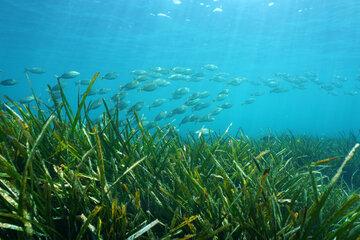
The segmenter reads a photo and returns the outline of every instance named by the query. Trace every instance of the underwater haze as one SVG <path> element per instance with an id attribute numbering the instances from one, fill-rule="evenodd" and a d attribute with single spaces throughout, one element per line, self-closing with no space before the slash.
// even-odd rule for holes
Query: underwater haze
<path id="1" fill-rule="evenodd" d="M 281 133 L 289 130 L 296 133 L 324 136 L 336 135 L 342 132 L 359 131 L 360 113 L 360 2 L 355 0 L 250 0 L 58 0 L 2 0 L 0 11 L 0 91 L 3 102 L 5 95 L 17 101 L 25 99 L 34 93 L 42 102 L 50 104 L 47 85 L 54 86 L 58 80 L 62 82 L 66 93 L 75 109 L 78 97 L 87 88 L 78 81 L 89 80 L 97 70 L 102 74 L 95 84 L 96 93 L 88 98 L 93 107 L 91 114 L 95 120 L 105 109 L 98 103 L 103 97 L 114 109 L 120 103 L 114 100 L 119 93 L 125 96 L 119 100 L 125 105 L 119 114 L 125 119 L 127 112 L 137 110 L 146 122 L 162 125 L 172 123 L 183 133 L 207 129 L 222 133 L 232 123 L 230 131 L 234 133 L 240 129 L 250 136 L 261 136 L 270 132 Z M 157 99 L 164 99 L 160 106 L 149 107 Z M 35 67 L 42 70 L 37 73 Z M 35 103 L 24 101 L 30 105 Z"/>

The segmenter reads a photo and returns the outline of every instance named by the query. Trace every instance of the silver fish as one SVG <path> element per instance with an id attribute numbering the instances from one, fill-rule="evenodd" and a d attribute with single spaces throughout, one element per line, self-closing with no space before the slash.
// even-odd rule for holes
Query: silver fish
<path id="1" fill-rule="evenodd" d="M 137 75 L 147 75 L 148 73 L 144 70 L 134 70 L 133 69 L 132 74 Z"/>
<path id="2" fill-rule="evenodd" d="M 283 93 L 288 92 L 288 90 L 284 88 L 278 87 L 274 88 L 269 92 L 274 93 Z"/>
<path id="3" fill-rule="evenodd" d="M 181 87 L 183 88 L 179 88 L 174 91 L 172 95 L 173 97 L 173 99 L 179 99 L 185 95 L 190 92 L 190 89 L 186 87 Z"/>
<path id="4" fill-rule="evenodd" d="M 101 95 L 107 94 L 107 93 L 111 92 L 111 89 L 109 88 L 101 88 L 99 89 L 98 89 L 97 93 Z"/>
<path id="5" fill-rule="evenodd" d="M 230 90 L 228 89 L 224 89 L 220 91 L 219 94 L 224 94 L 228 95 L 230 92 Z"/>
<path id="6" fill-rule="evenodd" d="M 138 90 L 141 91 L 151 92 L 157 89 L 158 87 L 158 85 L 156 83 L 152 82 L 145 84 Z"/>
<path id="7" fill-rule="evenodd" d="M 72 70 L 64 73 L 60 76 L 55 76 L 56 78 L 60 80 L 63 79 L 71 79 L 76 77 L 80 75 L 80 73 L 76 71 Z"/>
<path id="8" fill-rule="evenodd" d="M 90 81 L 91 80 L 79 80 L 75 82 L 76 85 L 80 85 L 85 86 L 89 85 Z"/>
<path id="9" fill-rule="evenodd" d="M 159 67 L 154 67 L 156 68 L 152 68 L 151 71 L 165 75 L 169 74 L 170 72 L 170 70 L 165 68 Z"/>
<path id="10" fill-rule="evenodd" d="M 179 115 L 185 113 L 187 110 L 187 106 L 183 105 L 180 106 L 172 110 L 170 114 L 171 117 L 175 115 Z"/>
<path id="11" fill-rule="evenodd" d="M 212 116 L 216 116 L 220 114 L 223 110 L 223 108 L 219 107 L 217 107 L 217 108 L 210 112 L 208 115 Z"/>
<path id="12" fill-rule="evenodd" d="M 216 119 L 212 116 L 210 115 L 204 115 L 206 116 L 202 116 L 198 121 L 199 122 L 212 122 Z"/>
<path id="13" fill-rule="evenodd" d="M 172 70 L 173 72 L 177 74 L 190 75 L 192 74 L 192 70 L 188 68 L 178 67 L 174 67 Z"/>
<path id="14" fill-rule="evenodd" d="M 7 86 L 13 86 L 17 84 L 17 81 L 14 79 L 4 79 L 6 80 L 1 80 L 0 83 L 0 85 Z"/>
<path id="15" fill-rule="evenodd" d="M 29 95 L 31 96 L 28 96 L 18 101 L 22 104 L 28 104 L 34 101 L 35 100 L 35 96 L 33 95 Z"/>
<path id="16" fill-rule="evenodd" d="M 220 108 L 227 109 L 231 108 L 233 105 L 233 104 L 226 102 L 228 103 L 224 103 L 219 106 Z"/>
<path id="17" fill-rule="evenodd" d="M 209 71 L 213 71 L 218 70 L 218 66 L 217 66 L 213 64 L 207 64 L 203 66 L 203 68 Z"/>
<path id="18" fill-rule="evenodd" d="M 208 108 L 211 104 L 207 102 L 208 103 L 202 102 L 197 103 L 195 106 L 193 106 L 192 110 L 195 111 L 199 111 L 203 109 Z"/>
<path id="19" fill-rule="evenodd" d="M 180 126 L 187 123 L 193 122 L 197 122 L 200 118 L 201 117 L 192 114 L 191 115 L 185 116 L 181 121 L 179 124 L 179 126 Z"/>
<path id="20" fill-rule="evenodd" d="M 120 87 L 121 90 L 132 90 L 138 87 L 139 86 L 139 82 L 135 80 L 134 80 L 130 82 L 125 84 L 125 85 Z"/>
<path id="21" fill-rule="evenodd" d="M 199 92 L 199 98 L 203 98 L 201 99 L 206 98 L 209 96 L 210 96 L 210 92 L 206 91 L 202 91 L 204 92 Z"/>
<path id="22" fill-rule="evenodd" d="M 149 109 L 159 107 L 161 106 L 169 100 L 162 98 L 160 99 L 155 99 L 149 107 Z"/>
<path id="23" fill-rule="evenodd" d="M 113 101 L 116 102 L 121 100 L 126 97 L 127 93 L 125 92 L 120 92 L 115 94 L 111 97 L 112 102 Z"/>
<path id="24" fill-rule="evenodd" d="M 140 102 L 137 102 L 128 109 L 128 113 L 137 112 L 141 111 L 142 107 L 143 109 L 144 103 L 143 101 L 138 101 Z"/>
<path id="25" fill-rule="evenodd" d="M 155 118 L 154 120 L 156 121 L 160 121 L 166 118 L 168 115 L 167 111 L 161 111 Z"/>
<path id="26" fill-rule="evenodd" d="M 139 82 L 143 82 L 149 79 L 149 76 L 147 75 L 138 75 L 134 77 L 134 81 L 135 80 Z"/>
<path id="27" fill-rule="evenodd" d="M 221 101 L 225 100 L 228 96 L 227 94 L 220 93 L 216 96 L 215 100 L 217 101 Z"/>
<path id="28" fill-rule="evenodd" d="M 30 68 L 25 68 L 25 73 L 40 74 L 42 74 L 46 72 L 45 69 L 44 69 L 40 67 L 28 67 Z"/>
<path id="29" fill-rule="evenodd" d="M 102 79 L 109 80 L 114 80 L 119 77 L 119 74 L 115 72 L 108 72 L 110 73 L 106 73 L 102 78 Z"/>
<path id="30" fill-rule="evenodd" d="M 237 86 L 238 86 L 246 81 L 246 78 L 242 77 L 237 77 L 233 79 L 228 82 L 228 85 Z"/>
<path id="31" fill-rule="evenodd" d="M 245 100 L 242 102 L 242 105 L 247 105 L 251 104 L 255 102 L 255 98 L 249 98 Z"/>
<path id="32" fill-rule="evenodd" d="M 161 87 L 164 87 L 170 85 L 170 82 L 166 80 L 161 78 L 156 78 L 158 79 L 153 80 L 153 84 L 154 82 L 157 86 Z"/>
<path id="33" fill-rule="evenodd" d="M 103 101 L 102 99 L 98 99 L 90 103 L 89 108 L 89 110 L 94 110 L 100 107 L 101 107 L 102 103 L 103 105 Z"/>
<path id="34" fill-rule="evenodd" d="M 115 107 L 120 111 L 125 109 L 129 106 L 129 102 L 127 101 L 120 100 L 115 103 Z"/>

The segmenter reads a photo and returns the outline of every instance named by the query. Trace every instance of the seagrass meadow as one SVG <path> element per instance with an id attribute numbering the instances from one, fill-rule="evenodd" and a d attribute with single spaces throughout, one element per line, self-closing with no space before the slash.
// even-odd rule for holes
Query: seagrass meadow
<path id="1" fill-rule="evenodd" d="M 61 101 L 53 100 L 54 107 L 45 107 L 36 99 L 37 111 L 8 99 L 13 106 L 6 105 L 0 112 L 0 239 L 7 239 L 320 239 L 360 239 L 360 177 L 359 173 L 360 159 L 357 133 L 340 135 L 333 138 L 325 138 L 297 135 L 289 133 L 257 139 L 248 137 L 242 133 L 232 136 L 227 133 L 213 133 L 199 138 L 193 135 L 182 136 L 170 125 L 149 130 L 144 127 L 141 120 L 136 113 L 126 121 L 120 121 L 118 116 L 123 113 L 110 111 L 104 101 L 105 112 L 99 122 L 93 122 L 88 115 L 86 98 L 99 74 L 95 74 L 85 93 L 79 100 L 75 110 L 70 107 L 63 91 Z"/>

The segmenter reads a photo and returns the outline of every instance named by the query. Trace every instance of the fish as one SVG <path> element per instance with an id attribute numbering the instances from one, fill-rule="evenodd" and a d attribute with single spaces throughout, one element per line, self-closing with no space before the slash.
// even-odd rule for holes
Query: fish
<path id="1" fill-rule="evenodd" d="M 168 117 L 171 117 L 175 115 L 179 115 L 183 114 L 187 111 L 188 107 L 184 105 L 182 105 L 172 110 Z"/>
<path id="2" fill-rule="evenodd" d="M 137 80 L 133 80 L 133 81 L 127 83 L 123 86 L 120 87 L 121 90 L 127 90 L 125 91 L 129 90 L 132 90 L 138 87 L 139 86 L 139 82 Z"/>
<path id="3" fill-rule="evenodd" d="M 247 105 L 251 104 L 255 102 L 255 98 L 249 98 L 245 100 L 240 104 L 243 105 Z"/>
<path id="4" fill-rule="evenodd" d="M 172 18 L 168 15 L 164 13 L 158 13 L 157 16 L 160 17 L 167 18 L 171 19 Z"/>
<path id="5" fill-rule="evenodd" d="M 262 96 L 266 93 L 262 92 L 257 91 L 259 92 L 254 92 L 250 94 L 250 96 L 255 97 L 256 97 Z"/>
<path id="6" fill-rule="evenodd" d="M 199 92 L 199 98 L 203 99 L 209 97 L 210 96 L 210 92 L 206 91 L 202 91 L 204 92 Z"/>
<path id="7" fill-rule="evenodd" d="M 197 98 L 195 99 L 189 99 L 183 104 L 189 107 L 197 105 L 200 101 L 201 100 Z"/>
<path id="8" fill-rule="evenodd" d="M 269 87 L 272 88 L 277 88 L 279 86 L 279 82 L 277 80 L 271 79 L 267 79 L 269 80 L 264 81 L 264 84 Z"/>
<path id="9" fill-rule="evenodd" d="M 159 114 L 158 113 L 154 119 L 156 121 L 160 121 L 166 118 L 167 118 L 168 114 L 168 112 L 166 111 L 161 111 Z"/>
<path id="10" fill-rule="evenodd" d="M 272 93 L 283 93 L 288 92 L 288 90 L 284 88 L 278 87 L 274 88 L 269 92 Z"/>
<path id="11" fill-rule="evenodd" d="M 98 99 L 94 101 L 92 101 L 89 105 L 89 110 L 94 110 L 100 108 L 103 103 L 103 99 Z"/>
<path id="12" fill-rule="evenodd" d="M 28 96 L 24 98 L 19 100 L 20 103 L 23 104 L 28 104 L 34 101 L 35 100 L 35 96 L 33 95 L 29 95 L 31 96 Z"/>
<path id="13" fill-rule="evenodd" d="M 222 76 L 215 76 L 210 79 L 208 80 L 211 81 L 218 82 L 223 83 L 221 82 L 226 82 L 227 78 L 226 80 L 226 77 Z"/>
<path id="14" fill-rule="evenodd" d="M 221 101 L 225 100 L 228 96 L 229 95 L 222 93 L 220 93 L 216 96 L 215 101 Z"/>
<path id="15" fill-rule="evenodd" d="M 171 80 L 177 81 L 178 80 L 182 80 L 186 81 L 191 77 L 181 74 L 173 74 L 169 76 L 168 79 Z"/>
<path id="16" fill-rule="evenodd" d="M 194 92 L 196 93 L 192 93 L 188 99 L 189 100 L 194 100 L 199 98 L 200 94 L 199 92 Z"/>
<path id="17" fill-rule="evenodd" d="M 6 80 L 1 80 L 0 83 L 0 85 L 5 86 L 13 86 L 17 84 L 18 83 L 17 80 L 13 79 L 4 79 Z"/>
<path id="18" fill-rule="evenodd" d="M 134 81 L 135 80 L 139 82 L 143 82 L 149 79 L 149 76 L 147 75 L 138 75 L 134 77 Z"/>
<path id="19" fill-rule="evenodd" d="M 173 69 L 172 67 L 172 71 L 176 74 L 189 75 L 191 75 L 193 73 L 191 69 L 190 68 L 178 67 L 174 67 Z"/>
<path id="20" fill-rule="evenodd" d="M 194 107 L 193 105 L 192 111 L 199 111 L 203 109 L 208 108 L 211 104 L 208 102 L 204 103 L 206 102 L 201 102 L 197 103 Z"/>
<path id="21" fill-rule="evenodd" d="M 75 81 L 75 83 L 78 87 L 78 85 L 87 86 L 90 84 L 90 80 L 77 80 L 79 81 Z"/>
<path id="22" fill-rule="evenodd" d="M 234 78 L 228 82 L 228 85 L 237 86 L 238 86 L 247 80 L 245 79 L 247 78 L 241 77 L 238 77 Z"/>
<path id="23" fill-rule="evenodd" d="M 143 75 L 147 75 L 148 74 L 147 71 L 143 70 L 133 70 L 131 73 L 134 75 L 138 75 L 136 76 Z"/>
<path id="24" fill-rule="evenodd" d="M 128 109 L 128 114 L 133 112 L 137 112 L 141 111 L 142 107 L 143 109 L 144 103 L 143 101 L 139 101 L 137 102 Z"/>
<path id="25" fill-rule="evenodd" d="M 70 79 L 75 78 L 80 75 L 80 73 L 76 71 L 72 70 L 64 73 L 60 76 L 55 75 L 55 78 L 59 79 L 57 80 L 66 79 Z"/>
<path id="26" fill-rule="evenodd" d="M 210 112 L 208 115 L 212 116 L 216 116 L 220 114 L 223 110 L 223 108 L 219 107 L 217 107 L 217 108 Z"/>
<path id="27" fill-rule="evenodd" d="M 119 101 L 126 97 L 127 93 L 125 92 L 120 92 L 115 94 L 111 97 L 112 102 L 113 101 L 114 102 Z"/>
<path id="28" fill-rule="evenodd" d="M 183 87 L 176 89 L 172 94 L 173 99 L 179 99 L 183 97 L 185 95 L 190 92 L 190 89 L 186 87 Z"/>
<path id="29" fill-rule="evenodd" d="M 160 73 L 154 72 L 150 72 L 149 71 L 148 76 L 155 79 L 156 78 L 161 78 L 162 76 L 162 74 Z"/>
<path id="30" fill-rule="evenodd" d="M 102 75 L 102 79 L 107 80 L 114 80 L 118 78 L 119 76 L 119 74 L 115 72 L 108 72 L 110 73 L 106 73 L 103 77 Z"/>
<path id="31" fill-rule="evenodd" d="M 206 135 L 210 133 L 210 131 L 207 127 L 206 129 L 205 126 L 202 126 L 200 129 L 195 132 L 197 134 L 198 138 L 199 138 L 204 135 Z"/>
<path id="32" fill-rule="evenodd" d="M 145 84 L 139 89 L 140 92 L 144 91 L 149 92 L 151 92 L 157 89 L 158 87 L 158 85 L 156 83 L 152 82 Z"/>
<path id="33" fill-rule="evenodd" d="M 59 90 L 53 90 L 49 92 L 54 99 L 57 100 L 62 98 L 61 91 Z"/>
<path id="34" fill-rule="evenodd" d="M 223 109 L 228 109 L 232 107 L 234 105 L 228 102 L 225 103 L 221 104 L 219 107 Z"/>
<path id="35" fill-rule="evenodd" d="M 94 89 L 91 89 L 88 94 L 87 96 L 92 96 L 97 95 L 98 91 Z M 84 94 L 83 92 L 82 97 Z"/>
<path id="36" fill-rule="evenodd" d="M 193 116 L 195 115 L 187 115 L 189 116 L 185 116 L 181 121 L 179 124 L 180 127 L 182 125 L 193 121 Z"/>
<path id="37" fill-rule="evenodd" d="M 101 88 L 97 90 L 97 94 L 103 95 L 111 92 L 111 88 Z"/>
<path id="38" fill-rule="evenodd" d="M 46 72 L 44 68 L 38 67 L 28 67 L 30 68 L 25 68 L 24 72 L 27 73 L 38 74 L 42 74 Z"/>
<path id="39" fill-rule="evenodd" d="M 219 94 L 224 94 L 228 95 L 230 92 L 230 90 L 228 89 L 224 89 L 220 91 Z"/>
<path id="40" fill-rule="evenodd" d="M 151 69 L 151 71 L 165 75 L 170 74 L 171 71 L 168 69 L 160 67 L 155 67 Z"/>
<path id="41" fill-rule="evenodd" d="M 161 87 L 165 87 L 171 84 L 170 82 L 166 80 L 161 78 L 156 78 L 158 79 L 153 80 L 153 84 L 154 82 L 157 86 Z"/>
<path id="42" fill-rule="evenodd" d="M 190 82 L 200 82 L 204 80 L 204 77 L 195 77 L 191 76 L 191 78 L 187 80 Z"/>
<path id="43" fill-rule="evenodd" d="M 214 71 L 218 70 L 218 66 L 217 66 L 213 64 L 207 64 L 203 66 L 203 69 L 205 69 L 209 71 Z"/>
<path id="44" fill-rule="evenodd" d="M 208 115 L 205 115 L 199 118 L 198 122 L 212 122 L 216 119 L 211 115 L 207 114 Z"/>
<path id="45" fill-rule="evenodd" d="M 160 99 L 155 99 L 149 107 L 149 110 L 152 108 L 160 107 L 161 106 L 169 100 L 164 98 L 158 98 Z"/>
<path id="46" fill-rule="evenodd" d="M 116 102 L 115 105 L 115 106 L 119 111 L 124 110 L 129 106 L 129 102 L 127 101 L 120 100 Z"/>
<path id="47" fill-rule="evenodd" d="M 145 124 L 144 125 L 145 128 L 148 129 L 152 129 L 158 126 L 158 125 L 155 121 L 152 121 L 148 122 Z"/>
<path id="48" fill-rule="evenodd" d="M 320 86 L 320 88 L 325 90 L 326 91 L 330 91 L 334 90 L 334 86 L 330 84 L 324 84 Z"/>

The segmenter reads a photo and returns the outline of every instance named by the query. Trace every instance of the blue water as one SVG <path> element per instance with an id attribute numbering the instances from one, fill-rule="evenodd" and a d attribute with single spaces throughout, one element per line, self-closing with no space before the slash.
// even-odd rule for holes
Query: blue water
<path id="1" fill-rule="evenodd" d="M 37 95 L 47 100 L 46 85 L 56 83 L 55 75 L 70 70 L 80 71 L 81 75 L 76 79 L 67 80 L 66 91 L 75 104 L 77 90 L 73 81 L 90 78 L 94 72 L 99 71 L 104 74 L 115 70 L 121 76 L 115 81 L 99 81 L 95 87 L 111 87 L 114 94 L 120 85 L 131 80 L 131 71 L 135 69 L 147 69 L 158 66 L 169 68 L 179 66 L 200 70 L 203 65 L 212 63 L 219 67 L 219 72 L 225 72 L 233 76 L 243 76 L 251 80 L 271 78 L 274 73 L 282 72 L 294 75 L 302 75 L 309 71 L 317 74 L 322 82 L 330 83 L 336 74 L 347 78 L 342 88 L 336 90 L 340 96 L 332 96 L 315 84 L 306 83 L 307 90 L 291 89 L 288 93 L 270 94 L 268 87 L 245 84 L 234 87 L 206 80 L 199 83 L 176 82 L 166 88 L 150 93 L 129 92 L 127 99 L 133 103 L 142 99 L 148 104 L 157 97 L 170 97 L 172 91 L 181 86 L 188 86 L 192 91 L 209 90 L 213 98 L 218 91 L 226 87 L 231 90 L 229 101 L 233 103 L 234 107 L 221 113 L 214 122 L 190 124 L 180 127 L 182 131 L 195 131 L 202 126 L 223 132 L 231 122 L 233 133 L 240 128 L 249 135 L 257 135 L 269 132 L 290 131 L 315 135 L 334 135 L 344 131 L 358 131 L 360 120 L 360 93 L 354 96 L 344 95 L 348 91 L 360 91 L 360 82 L 357 78 L 360 74 L 360 2 L 355 0 L 302 0 L 217 0 L 182 0 L 180 5 L 170 0 L 64 0 L 59 1 L 45 0 L 1 0 L 0 5 L 0 70 L 0 79 L 15 78 L 21 83 L 14 87 L 0 87 L 1 96 L 8 95 L 16 101 L 32 93 L 23 72 L 24 67 L 40 66 L 46 69 L 45 75 L 31 75 L 32 85 Z M 169 102 L 159 109 L 150 112 L 145 108 L 141 113 L 151 120 L 160 110 L 171 110 L 186 100 Z M 250 93 L 258 90 L 267 92 L 264 96 L 257 97 L 254 104 L 242 106 L 241 102 L 248 98 Z M 184 115 L 176 117 L 176 125 Z M 217 8 L 221 8 L 222 12 L 213 12 Z M 102 109 L 92 113 L 99 115 Z"/>

